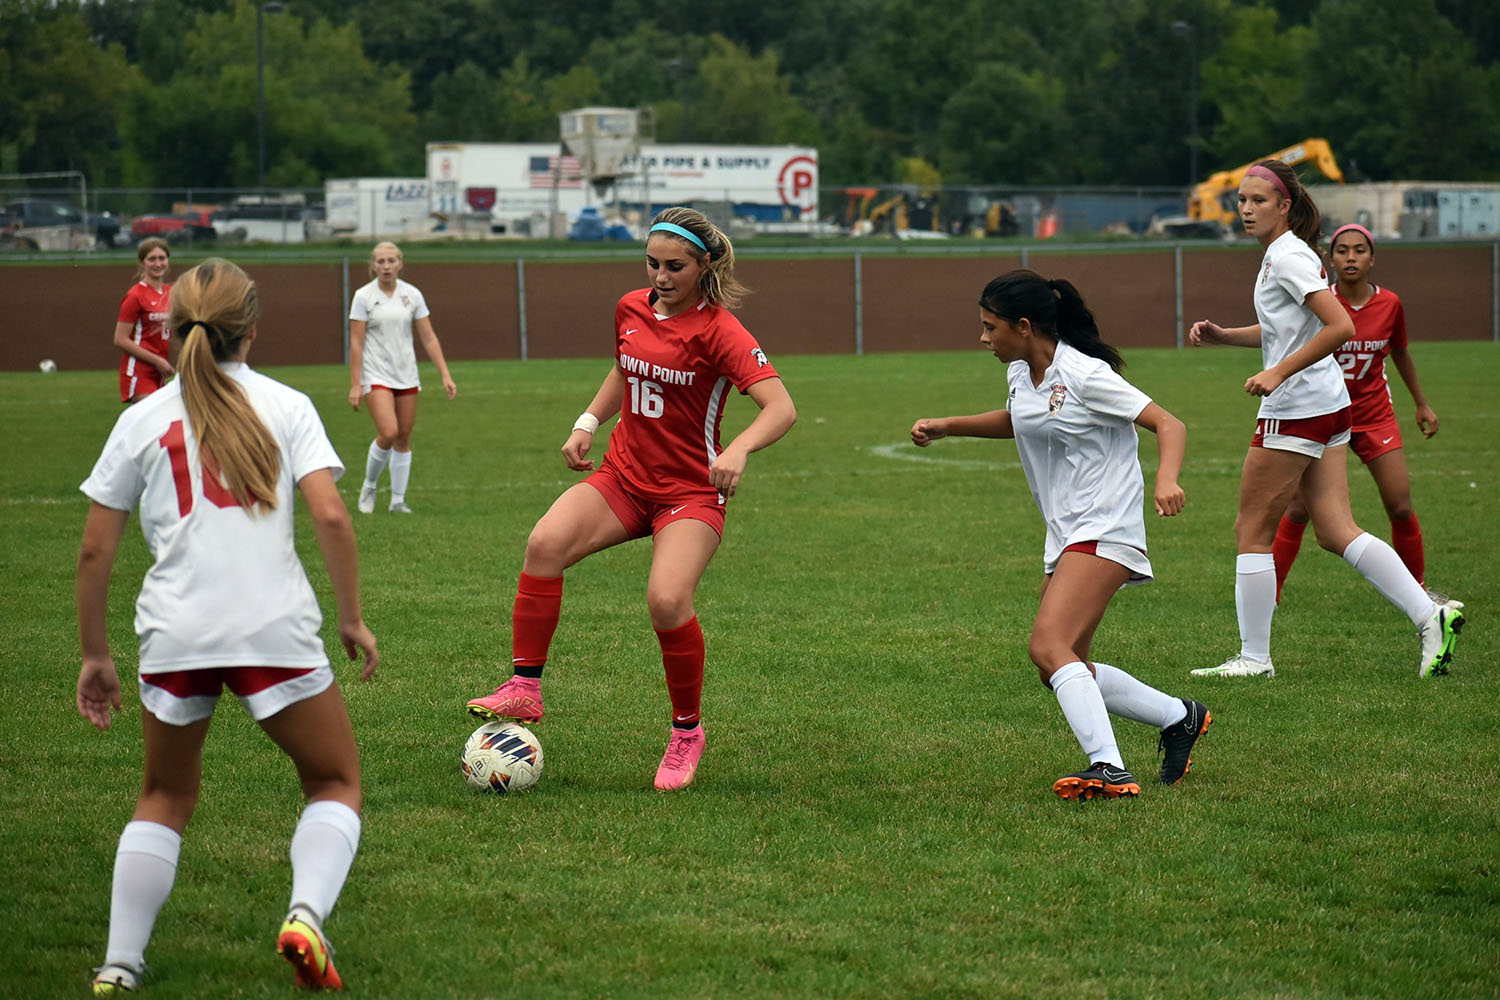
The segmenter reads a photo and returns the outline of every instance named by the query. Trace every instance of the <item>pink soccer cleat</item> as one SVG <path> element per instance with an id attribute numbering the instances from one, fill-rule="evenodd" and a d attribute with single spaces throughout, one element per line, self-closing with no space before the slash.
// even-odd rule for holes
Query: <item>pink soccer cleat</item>
<path id="1" fill-rule="evenodd" d="M 689 730 L 673 728 L 671 737 L 655 778 L 655 788 L 665 791 L 684 788 L 693 781 L 698 764 L 706 745 L 704 730 L 701 724 Z"/>
<path id="2" fill-rule="evenodd" d="M 486 721 L 507 720 L 513 719 L 525 723 L 535 723 L 543 717 L 543 706 L 539 679 L 514 676 L 489 695 L 468 701 L 466 708 L 469 714 Z"/>

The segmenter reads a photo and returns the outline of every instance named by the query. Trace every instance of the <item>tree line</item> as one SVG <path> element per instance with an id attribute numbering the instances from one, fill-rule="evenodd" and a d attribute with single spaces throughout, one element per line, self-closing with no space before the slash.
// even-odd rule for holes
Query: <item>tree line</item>
<path id="1" fill-rule="evenodd" d="M 94 185 L 141 187 L 251 187 L 258 181 L 258 68 L 263 68 L 267 185 L 312 187 L 333 176 L 421 176 L 426 141 L 554 141 L 559 110 L 590 105 L 653 106 L 657 142 L 816 145 L 824 184 L 1181 185 L 1311 136 L 1327 137 L 1351 180 L 1500 180 L 1500 23 L 1491 0 L 736 0 L 687 7 L 633 0 L 286 0 L 0 0 L 0 173 L 82 169 Z M 263 63 L 256 56 L 257 20 L 263 35 Z"/>

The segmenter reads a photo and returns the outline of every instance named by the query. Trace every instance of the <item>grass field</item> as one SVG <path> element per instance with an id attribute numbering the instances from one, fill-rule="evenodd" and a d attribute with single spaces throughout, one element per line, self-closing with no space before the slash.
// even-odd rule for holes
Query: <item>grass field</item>
<path id="1" fill-rule="evenodd" d="M 364 761 L 366 803 L 363 848 L 328 929 L 348 988 L 368 997 L 770 996 L 785 997 L 1481 997 L 1500 993 L 1500 675 L 1492 610 L 1499 605 L 1500 351 L 1490 342 L 1413 346 L 1443 432 L 1420 441 L 1402 388 L 1396 390 L 1433 585 L 1468 601 L 1469 621 L 1450 677 L 1418 681 L 1414 629 L 1339 559 L 1306 543 L 1274 625 L 1275 680 L 1206 682 L 1187 675 L 1236 651 L 1231 522 L 1255 403 L 1236 389 L 1257 365 L 1250 351 L 1130 351 L 1126 375 L 1189 424 L 1185 514 L 1148 523 L 1157 583 L 1120 594 L 1096 637 L 1095 654 L 1170 692 L 1206 701 L 1217 720 L 1181 786 L 1145 785 L 1139 800 L 1069 804 L 1054 799 L 1051 781 L 1085 764 L 1052 695 L 1039 686 L 1025 650 L 1040 574 L 1041 528 L 1009 442 L 944 441 L 921 453 L 905 441 L 914 418 L 993 408 L 1004 396 L 1001 366 L 983 353 L 774 358 L 799 407 L 801 422 L 783 442 L 753 457 L 721 549 L 698 594 L 710 654 L 704 706 L 709 748 L 693 788 L 664 797 L 650 783 L 667 735 L 666 689 L 643 600 L 649 549 L 640 542 L 597 555 L 571 571 L 547 681 L 546 772 L 536 790 L 509 800 L 471 795 L 457 770 L 457 752 L 472 726 L 461 705 L 509 675 L 509 606 L 528 528 L 572 478 L 556 451 L 607 362 L 455 363 L 458 399 L 423 398 L 407 518 L 356 515 L 367 620 L 379 637 L 385 664 L 369 685 L 341 670 Z M 104 952 L 113 848 L 138 791 L 141 716 L 132 683 L 113 731 L 99 735 L 74 713 L 73 563 L 87 505 L 77 492 L 118 412 L 112 373 L 0 374 L 0 402 L 9 438 L 0 483 L 6 527 L 0 574 L 0 851 L 7 860 L 0 915 L 11 936 L 0 963 L 7 996 L 78 996 Z M 286 849 L 300 803 L 292 769 L 229 698 L 207 743 L 203 800 L 185 839 L 178 879 L 148 952 L 151 997 L 281 997 L 295 992 L 273 945 L 289 887 Z M 350 472 L 341 484 L 352 508 L 371 427 L 345 405 L 341 368 L 269 369 L 313 397 Z M 116 568 L 109 629 L 122 676 L 135 673 L 132 604 L 148 559 L 133 522 Z M 1155 731 L 1118 721 L 1126 766 L 1154 777 Z M 1389 536 L 1368 474 L 1351 478 L 1357 519 Z M 326 577 L 305 523 L 299 543 L 328 611 Z M 725 437 L 754 407 L 732 402 Z"/>

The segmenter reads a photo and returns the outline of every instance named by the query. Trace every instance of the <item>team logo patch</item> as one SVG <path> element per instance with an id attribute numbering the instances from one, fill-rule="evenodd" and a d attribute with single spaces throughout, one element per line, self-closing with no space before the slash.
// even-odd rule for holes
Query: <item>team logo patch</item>
<path id="1" fill-rule="evenodd" d="M 1067 390 L 1065 385 L 1061 384 L 1053 384 L 1048 403 L 1048 407 L 1049 415 L 1054 415 L 1060 412 L 1066 400 Z"/>
<path id="2" fill-rule="evenodd" d="M 1260 284 L 1264 285 L 1269 280 L 1272 266 L 1271 262 L 1267 260 L 1264 266 L 1260 281 Z"/>
<path id="3" fill-rule="evenodd" d="M 763 367 L 769 364 L 767 357 L 759 346 L 751 349 L 752 357 L 756 359 L 758 367 Z"/>
<path id="4" fill-rule="evenodd" d="M 401 296 L 401 301 L 404 307 L 410 308 L 411 302 L 409 296 L 403 293 Z"/>

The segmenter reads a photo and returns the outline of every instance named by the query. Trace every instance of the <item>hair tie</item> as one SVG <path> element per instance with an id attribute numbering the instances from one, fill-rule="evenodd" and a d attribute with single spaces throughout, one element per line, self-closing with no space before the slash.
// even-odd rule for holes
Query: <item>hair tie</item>
<path id="1" fill-rule="evenodd" d="M 709 252 L 704 240 L 686 228 L 669 222 L 657 222 L 651 226 L 649 232 L 665 231 L 685 238 L 705 252 Z"/>
<path id="2" fill-rule="evenodd" d="M 1246 172 L 1246 176 L 1260 177 L 1271 181 L 1286 200 L 1291 200 L 1291 196 L 1285 183 L 1277 173 L 1267 167 L 1257 163 L 1249 168 Z"/>
<path id="3" fill-rule="evenodd" d="M 1355 223 L 1351 223 L 1342 226 L 1335 230 L 1330 240 L 1330 250 L 1340 235 L 1348 231 L 1355 231 L 1363 235 L 1368 243 L 1372 252 L 1375 246 L 1375 239 L 1369 230 L 1360 224 Z"/>

